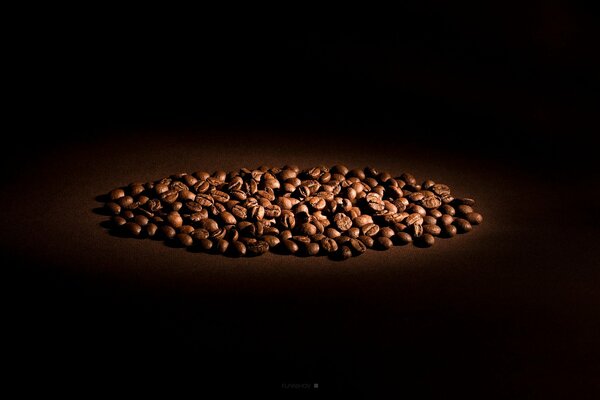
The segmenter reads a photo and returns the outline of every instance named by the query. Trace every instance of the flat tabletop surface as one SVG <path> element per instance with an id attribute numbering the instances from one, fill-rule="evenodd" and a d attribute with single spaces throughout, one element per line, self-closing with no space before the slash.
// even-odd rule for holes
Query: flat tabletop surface
<path id="1" fill-rule="evenodd" d="M 198 385 L 290 391 L 288 384 L 299 384 L 311 394 L 344 391 L 366 395 L 393 390 L 399 393 L 475 393 L 493 396 L 567 394 L 578 388 L 586 392 L 597 384 L 600 349 L 598 230 L 580 213 L 566 214 L 557 184 L 512 163 L 510 159 L 487 160 L 474 154 L 450 152 L 421 145 L 390 146 L 377 140 L 377 132 L 368 132 L 366 142 L 324 136 L 323 131 L 284 135 L 267 132 L 125 132 L 121 135 L 76 142 L 51 150 L 32 160 L 5 186 L 2 201 L 4 229 L 0 230 L 3 252 L 13 260 L 7 285 L 11 295 L 18 364 L 36 358 L 39 369 L 54 369 L 53 359 L 67 360 L 66 372 L 93 383 L 100 375 L 82 374 L 75 366 L 112 365 L 101 379 L 104 385 L 131 380 L 130 370 L 140 371 L 145 378 L 182 374 Z M 188 251 L 156 240 L 124 238 L 112 235 L 102 224 L 109 218 L 99 212 L 99 196 L 118 186 L 157 179 L 178 172 L 226 170 L 263 165 L 298 164 L 301 168 L 340 163 L 353 167 L 373 166 L 397 176 L 404 171 L 450 185 L 456 195 L 474 198 L 485 222 L 468 234 L 437 240 L 433 248 L 395 247 L 388 251 L 371 251 L 341 263 L 324 257 L 301 257 L 270 254 L 253 258 L 234 258 Z"/>

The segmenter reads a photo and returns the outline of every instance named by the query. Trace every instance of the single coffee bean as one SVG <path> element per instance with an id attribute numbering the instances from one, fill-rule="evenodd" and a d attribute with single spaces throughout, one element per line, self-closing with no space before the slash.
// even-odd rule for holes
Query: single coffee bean
<path id="1" fill-rule="evenodd" d="M 325 235 L 329 238 L 335 238 L 340 236 L 342 234 L 337 230 L 333 228 L 329 227 L 325 229 Z"/>
<path id="2" fill-rule="evenodd" d="M 371 215 L 370 215 L 364 214 L 366 215 L 361 215 L 353 219 L 353 225 L 359 228 L 361 228 L 366 225 L 368 224 L 372 224 L 373 223 L 373 219 Z"/>
<path id="3" fill-rule="evenodd" d="M 320 249 L 320 247 L 318 243 L 312 242 L 306 245 L 306 254 L 309 256 L 314 256 L 318 254 Z"/>
<path id="4" fill-rule="evenodd" d="M 200 226 L 205 229 L 210 233 L 215 231 L 220 228 L 218 224 L 215 220 L 208 218 L 206 219 L 205 219 L 200 222 Z"/>
<path id="5" fill-rule="evenodd" d="M 441 226 L 441 231 L 440 235 L 441 237 L 450 238 L 456 236 L 457 232 L 457 230 L 456 226 L 448 224 L 449 225 L 445 225 Z"/>
<path id="6" fill-rule="evenodd" d="M 412 174 L 408 173 L 403 173 L 400 177 L 400 179 L 409 185 L 414 185 L 416 184 L 416 180 L 414 176 Z"/>
<path id="7" fill-rule="evenodd" d="M 154 237 L 158 229 L 158 227 L 157 225 L 153 223 L 150 223 L 146 225 L 146 232 L 149 237 Z"/>
<path id="8" fill-rule="evenodd" d="M 220 217 L 224 224 L 236 224 L 237 222 L 236 218 L 235 217 L 232 213 L 225 211 L 220 213 Z"/>
<path id="9" fill-rule="evenodd" d="M 458 218 L 454 221 L 454 225 L 456 226 L 458 233 L 466 233 L 471 231 L 472 230 L 472 226 L 468 220 L 462 218 Z"/>
<path id="10" fill-rule="evenodd" d="M 341 231 L 345 231 L 349 229 L 352 225 L 352 220 L 345 214 L 341 213 L 337 213 L 334 217 L 334 222 L 339 230 Z"/>
<path id="11" fill-rule="evenodd" d="M 418 237 L 422 236 L 423 232 L 423 228 L 422 224 L 414 224 L 409 228 L 413 231 L 412 232 L 413 237 Z"/>
<path id="12" fill-rule="evenodd" d="M 246 253 L 246 247 L 243 242 L 237 241 L 233 241 L 235 242 L 232 242 L 231 246 L 233 250 L 232 251 L 233 254 L 239 256 L 244 256 Z"/>
<path id="13" fill-rule="evenodd" d="M 438 225 L 442 226 L 446 225 L 450 225 L 453 223 L 454 219 L 453 217 L 448 214 L 447 214 L 442 215 L 438 220 Z"/>
<path id="14" fill-rule="evenodd" d="M 177 211 L 173 211 L 168 214 L 167 219 L 168 223 L 173 227 L 175 228 L 179 228 L 183 224 L 183 220 L 181 216 Z"/>
<path id="15" fill-rule="evenodd" d="M 366 245 L 361 241 L 357 239 L 351 239 L 349 243 L 350 243 L 350 247 L 354 255 L 360 255 L 364 253 L 367 249 Z"/>
<path id="16" fill-rule="evenodd" d="M 282 243 L 283 243 L 284 248 L 286 249 L 288 253 L 293 254 L 297 253 L 299 250 L 299 246 L 293 241 L 289 239 L 284 239 Z"/>
<path id="17" fill-rule="evenodd" d="M 455 216 L 456 212 L 454 208 L 450 205 L 447 204 L 443 205 L 438 209 L 444 214 L 446 214 L 451 216 Z"/>
<path id="18" fill-rule="evenodd" d="M 118 227 L 121 226 L 125 225 L 127 222 L 128 221 L 124 218 L 119 216 L 113 216 L 111 219 L 114 225 Z"/>
<path id="19" fill-rule="evenodd" d="M 199 241 L 199 240 L 206 239 L 209 237 L 209 233 L 206 229 L 200 228 L 199 229 L 195 229 L 191 234 L 192 238 Z"/>
<path id="20" fill-rule="evenodd" d="M 114 202 L 110 202 L 106 204 L 106 208 L 113 214 L 117 215 L 121 213 L 121 206 Z"/>
<path id="21" fill-rule="evenodd" d="M 338 246 L 342 245 L 349 242 L 351 239 L 351 238 L 345 235 L 341 235 L 343 236 L 340 236 L 333 239 L 338 243 Z"/>
<path id="22" fill-rule="evenodd" d="M 374 244 L 374 240 L 373 237 L 362 235 L 358 237 L 358 241 L 359 240 L 368 248 L 372 248 Z"/>
<path id="23" fill-rule="evenodd" d="M 293 235 L 291 231 L 289 230 L 284 230 L 279 234 L 279 238 L 282 240 L 290 239 Z"/>
<path id="24" fill-rule="evenodd" d="M 479 213 L 476 212 L 472 212 L 465 215 L 465 219 L 468 221 L 473 225 L 478 225 L 482 223 L 483 221 L 483 216 Z"/>
<path id="25" fill-rule="evenodd" d="M 392 237 L 396 234 L 395 233 L 393 229 L 389 227 L 384 227 L 379 230 L 379 236 L 391 238 Z"/>
<path id="26" fill-rule="evenodd" d="M 415 244 L 419 247 L 431 247 L 435 242 L 435 237 L 428 233 L 425 233 L 415 241 Z"/>
<path id="27" fill-rule="evenodd" d="M 431 224 L 424 224 L 423 227 L 423 232 L 435 236 L 441 235 L 440 234 L 442 230 L 440 226 Z"/>
<path id="28" fill-rule="evenodd" d="M 309 223 L 305 223 L 301 225 L 299 230 L 302 234 L 307 236 L 311 236 L 317 233 L 317 230 L 315 226 Z"/>
<path id="29" fill-rule="evenodd" d="M 114 201 L 115 200 L 117 200 L 125 196 L 125 194 L 124 190 L 119 188 L 120 189 L 115 189 L 110 192 L 109 194 L 109 198 Z"/>
<path id="30" fill-rule="evenodd" d="M 176 234 L 176 232 L 174 228 L 168 225 L 162 225 L 160 228 L 162 234 L 165 238 L 170 239 L 174 238 Z"/>
<path id="31" fill-rule="evenodd" d="M 262 240 L 258 240 L 257 242 L 250 244 L 247 245 L 247 250 L 249 254 L 254 255 L 261 255 L 265 253 L 269 250 L 269 246 L 267 242 Z"/>
<path id="32" fill-rule="evenodd" d="M 476 205 L 476 203 L 474 199 L 468 198 L 455 198 L 452 203 L 454 204 L 452 205 L 465 205 L 470 206 L 472 207 Z"/>
<path id="33" fill-rule="evenodd" d="M 429 209 L 431 210 L 427 210 L 427 215 L 432 217 L 436 219 L 440 218 L 443 215 L 442 212 L 437 209 Z"/>
<path id="34" fill-rule="evenodd" d="M 217 243 L 217 252 L 223 254 L 226 252 L 229 247 L 229 243 L 227 240 L 223 239 L 219 239 Z"/>
<path id="35" fill-rule="evenodd" d="M 435 218 L 431 216 L 427 216 L 423 217 L 423 223 L 424 225 L 429 224 L 435 225 L 437 222 L 436 218 Z"/>
<path id="36" fill-rule="evenodd" d="M 393 243 L 391 239 L 387 237 L 380 236 L 375 239 L 375 244 L 378 249 L 386 250 L 392 247 Z"/>
<path id="37" fill-rule="evenodd" d="M 458 205 L 456 208 L 457 212 L 462 215 L 465 216 L 473 212 L 473 208 L 471 206 L 465 205 Z"/>
<path id="38" fill-rule="evenodd" d="M 411 235 L 406 232 L 401 232 L 397 233 L 395 237 L 396 237 L 398 244 L 403 245 L 411 243 L 413 241 Z"/>
<path id="39" fill-rule="evenodd" d="M 333 253 L 337 251 L 338 250 L 338 246 L 337 242 L 333 239 L 329 238 L 324 238 L 326 239 L 321 240 L 321 248 L 327 253 Z"/>
<path id="40" fill-rule="evenodd" d="M 211 250 L 213 246 L 213 242 L 209 239 L 202 239 L 198 241 L 198 243 L 199 247 L 204 250 L 207 251 Z"/>
<path id="41" fill-rule="evenodd" d="M 188 234 L 182 233 L 180 233 L 176 235 L 176 237 L 182 246 L 188 247 L 192 245 L 193 244 L 193 240 L 191 236 Z"/>
<path id="42" fill-rule="evenodd" d="M 280 244 L 280 240 L 278 237 L 270 235 L 264 235 L 262 239 L 266 242 L 267 242 L 270 248 L 274 248 L 278 246 Z"/>
<path id="43" fill-rule="evenodd" d="M 183 225 L 178 229 L 179 233 L 181 233 L 190 234 L 194 232 L 194 227 L 190 225 Z"/>
<path id="44" fill-rule="evenodd" d="M 421 225 L 423 222 L 423 218 L 420 214 L 415 212 L 415 213 L 410 214 L 406 219 L 405 221 L 408 226 L 410 226 L 416 224 Z"/>
<path id="45" fill-rule="evenodd" d="M 142 229 L 140 225 L 136 223 L 132 222 L 127 222 L 124 226 L 127 231 L 133 236 L 139 236 L 141 232 Z"/>
<path id="46" fill-rule="evenodd" d="M 364 225 L 361 229 L 363 234 L 367 236 L 373 236 L 377 235 L 380 229 L 379 225 L 372 223 L 370 224 Z"/>
<path id="47" fill-rule="evenodd" d="M 338 252 L 339 256 L 339 257 L 341 260 L 345 260 L 350 258 L 352 257 L 352 253 L 351 249 L 347 246 L 343 245 L 345 246 L 341 246 Z"/>
<path id="48" fill-rule="evenodd" d="M 121 212 L 121 216 L 126 219 L 129 220 L 133 219 L 135 216 L 135 214 L 130 210 L 125 210 Z"/>
<path id="49" fill-rule="evenodd" d="M 146 226 L 149 222 L 149 218 L 143 215 L 138 215 L 134 217 L 134 222 L 143 227 L 144 226 Z"/>

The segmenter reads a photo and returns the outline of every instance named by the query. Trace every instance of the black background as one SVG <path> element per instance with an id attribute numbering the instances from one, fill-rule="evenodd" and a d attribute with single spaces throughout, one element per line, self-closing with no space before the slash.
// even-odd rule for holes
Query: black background
<path id="1" fill-rule="evenodd" d="M 358 18 L 342 15 L 315 17 L 321 10 L 310 10 L 311 18 L 281 10 L 232 17 L 226 12 L 182 10 L 151 17 L 140 10 L 78 10 L 71 18 L 55 10 L 49 15 L 42 10 L 27 16 L 9 39 L 12 97 L 9 113 L 16 123 L 11 128 L 16 143 L 3 159 L 11 180 L 28 176 L 30 160 L 57 149 L 101 139 L 119 144 L 123 132 L 148 130 L 164 132 L 210 127 L 233 128 L 246 140 L 261 140 L 259 129 L 298 131 L 301 137 L 285 136 L 280 140 L 311 140 L 319 147 L 320 137 L 302 137 L 302 130 L 318 128 L 330 145 L 363 146 L 360 136 L 397 146 L 407 143 L 451 153 L 460 158 L 474 156 L 524 171 L 556 186 L 557 197 L 547 201 L 586 202 L 585 219 L 598 220 L 594 165 L 597 140 L 598 76 L 596 20 L 590 11 L 569 2 L 553 1 L 512 5 L 497 1 L 476 6 L 445 3 L 409 7 Z M 268 373 L 279 383 L 279 367 L 289 361 L 292 372 L 286 379 L 302 381 L 305 360 L 278 360 L 279 364 L 256 369 L 264 354 L 252 346 L 239 359 L 185 350 L 191 342 L 182 318 L 173 320 L 167 311 L 182 305 L 184 299 L 136 301 L 134 288 L 118 288 L 107 298 L 101 291 L 102 283 L 82 283 L 60 273 L 60 259 L 41 271 L 22 259 L 14 261 L 8 281 L 11 313 L 17 326 L 12 344 L 21 351 L 11 362 L 17 377 L 60 391 L 70 379 L 83 383 L 89 391 L 108 390 L 124 383 L 130 390 L 201 386 L 206 382 L 236 383 L 241 390 L 261 389 Z M 357 384 L 343 374 L 346 353 L 342 343 L 335 352 L 340 364 L 323 370 L 339 391 L 368 393 L 369 384 L 394 381 L 392 372 L 365 373 Z M 102 362 L 113 363 L 123 349 L 118 341 L 103 341 L 104 334 L 120 325 L 126 338 L 139 337 L 139 346 L 122 366 L 112 367 L 120 371 L 116 380 L 79 372 L 103 369 Z M 408 367 L 402 373 L 435 393 L 468 393 L 449 371 L 433 370 L 430 377 L 413 374 Z M 424 364 L 446 353 L 438 348 L 438 353 L 396 355 Z M 360 364 L 373 365 L 384 361 L 358 349 Z M 51 339 L 39 341 L 35 332 L 43 326 L 61 326 L 48 334 Z M 159 343 L 163 337 L 182 338 L 183 344 L 168 348 Z M 214 315 L 233 311 L 236 298 L 214 310 Z M 98 325 L 87 316 L 89 310 L 104 325 L 90 338 L 89 329 Z M 494 392 L 480 376 L 474 376 L 473 387 Z M 68 360 L 69 368 L 51 372 L 56 358 Z M 458 338 L 470 325 L 459 323 L 452 334 Z M 509 393 L 531 394 L 523 382 Z M 65 333 L 79 328 L 88 333 L 83 339 Z M 85 298 L 80 308 L 72 306 L 72 298 Z M 202 139 L 213 142 L 231 139 L 210 136 Z M 398 135 L 399 127 L 414 133 Z M 156 361 L 166 369 L 151 369 Z M 577 232 L 569 231 L 564 236 L 577 237 Z"/>

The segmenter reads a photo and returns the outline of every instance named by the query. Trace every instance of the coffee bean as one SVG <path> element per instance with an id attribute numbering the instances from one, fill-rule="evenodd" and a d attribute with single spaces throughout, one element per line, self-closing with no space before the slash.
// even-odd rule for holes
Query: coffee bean
<path id="1" fill-rule="evenodd" d="M 157 225 L 153 223 L 148 223 L 150 224 L 146 225 L 146 232 L 149 237 L 154 237 L 158 229 L 158 227 Z"/>
<path id="2" fill-rule="evenodd" d="M 409 226 L 416 224 L 421 225 L 423 222 L 423 217 L 418 213 L 411 213 L 406 219 L 406 224 Z"/>
<path id="3" fill-rule="evenodd" d="M 387 237 L 380 236 L 375 239 L 375 246 L 379 249 L 386 250 L 392 247 L 393 243 L 391 239 Z"/>
<path id="4" fill-rule="evenodd" d="M 224 224 L 235 224 L 238 222 L 237 221 L 233 214 L 229 212 L 225 211 L 219 214 L 220 217 Z"/>
<path id="5" fill-rule="evenodd" d="M 119 216 L 113 216 L 111 219 L 114 225 L 118 227 L 118 226 L 122 226 L 126 224 L 127 222 L 128 221 L 124 218 Z"/>
<path id="6" fill-rule="evenodd" d="M 476 203 L 474 199 L 468 198 L 456 198 L 453 200 L 453 204 L 456 205 L 465 205 L 470 206 L 472 207 L 476 205 Z"/>
<path id="7" fill-rule="evenodd" d="M 229 247 L 229 243 L 230 244 L 227 240 L 223 239 L 219 239 L 217 243 L 217 252 L 223 254 L 226 252 Z"/>
<path id="8" fill-rule="evenodd" d="M 299 248 L 297 244 L 293 241 L 289 239 L 284 239 L 282 243 L 283 243 L 284 248 L 286 249 L 288 253 L 293 254 L 297 253 L 299 250 Z"/>
<path id="9" fill-rule="evenodd" d="M 171 226 L 175 228 L 179 228 L 183 224 L 183 220 L 181 216 L 177 211 L 173 211 L 168 214 L 167 219 L 167 220 Z"/>
<path id="10" fill-rule="evenodd" d="M 117 200 L 125 196 L 125 194 L 124 190 L 119 188 L 120 189 L 115 189 L 110 192 L 109 194 L 109 198 L 114 201 L 115 200 Z"/>
<path id="11" fill-rule="evenodd" d="M 444 214 L 448 214 L 446 215 L 454 216 L 456 213 L 455 208 L 451 206 L 446 204 L 444 205 L 443 205 L 438 209 Z"/>
<path id="12" fill-rule="evenodd" d="M 200 248 L 206 251 L 207 251 L 211 250 L 213 246 L 213 242 L 209 239 L 200 239 L 198 243 Z"/>
<path id="13" fill-rule="evenodd" d="M 254 243 L 250 244 L 247 245 L 247 252 L 252 255 L 261 255 L 265 253 L 269 250 L 269 246 L 267 242 L 262 240 L 259 240 Z"/>
<path id="14" fill-rule="evenodd" d="M 215 220 L 206 218 L 208 219 L 201 220 L 200 226 L 207 230 L 209 233 L 212 232 L 213 232 L 220 228 L 219 227 L 217 222 Z"/>
<path id="15" fill-rule="evenodd" d="M 160 228 L 161 232 L 165 238 L 171 239 L 175 237 L 176 233 L 175 229 L 171 226 L 167 225 L 162 225 Z"/>
<path id="16" fill-rule="evenodd" d="M 393 229 L 389 227 L 384 227 L 379 230 L 379 236 L 391 238 L 392 237 L 396 234 L 395 233 Z"/>
<path id="17" fill-rule="evenodd" d="M 352 225 L 352 220 L 345 214 L 341 213 L 337 213 L 334 217 L 334 222 L 339 230 L 341 231 L 345 231 L 349 229 Z"/>
<path id="18" fill-rule="evenodd" d="M 193 240 L 191 236 L 188 234 L 182 233 L 180 233 L 176 235 L 176 237 L 182 246 L 188 247 L 192 245 L 193 244 Z"/>
<path id="19" fill-rule="evenodd" d="M 352 227 L 346 231 L 346 235 L 350 237 L 355 239 L 359 237 L 361 232 L 359 228 L 355 227 Z"/>
<path id="20" fill-rule="evenodd" d="M 270 248 L 274 248 L 280 244 L 280 240 L 278 237 L 271 235 L 264 235 L 262 239 L 267 242 Z"/>
<path id="21" fill-rule="evenodd" d="M 134 222 L 143 227 L 144 226 L 145 226 L 149 223 L 149 219 L 146 216 L 142 215 L 138 215 L 134 217 Z"/>
<path id="22" fill-rule="evenodd" d="M 453 217 L 448 214 L 447 214 L 442 215 L 438 220 L 438 225 L 442 226 L 443 227 L 445 225 L 450 225 L 453 223 L 454 219 L 454 217 Z"/>
<path id="23" fill-rule="evenodd" d="M 477 225 L 481 224 L 483 220 L 483 216 L 479 213 L 475 212 L 472 212 L 467 214 L 466 213 L 465 218 L 466 220 L 473 225 Z"/>
<path id="24" fill-rule="evenodd" d="M 304 235 L 311 236 L 317 233 L 317 230 L 315 226 L 309 223 L 305 223 L 300 226 L 299 232 L 303 234 Z"/>
<path id="25" fill-rule="evenodd" d="M 366 245 L 361 241 L 357 239 L 351 239 L 349 243 L 350 243 L 350 247 L 354 255 L 360 255 L 364 253 L 367 249 Z"/>
<path id="26" fill-rule="evenodd" d="M 415 241 L 415 244 L 419 247 L 431 247 L 435 242 L 435 237 L 428 233 L 425 233 Z"/>
<path id="27" fill-rule="evenodd" d="M 341 246 L 338 252 L 339 256 L 340 259 L 344 260 L 348 259 L 352 257 L 352 253 L 351 249 L 347 246 L 343 245 L 345 246 Z"/>
<path id="28" fill-rule="evenodd" d="M 124 226 L 127 231 L 133 236 L 139 236 L 141 232 L 142 227 L 138 224 L 133 222 L 127 222 Z"/>
<path id="29" fill-rule="evenodd" d="M 458 233 L 466 233 L 471 231 L 472 230 L 472 226 L 468 220 L 460 218 L 458 218 L 454 221 L 454 225 L 456 226 Z"/>
<path id="30" fill-rule="evenodd" d="M 441 211 L 437 209 L 432 209 L 427 211 L 428 216 L 430 216 L 436 219 L 440 218 L 443 215 Z"/>
<path id="31" fill-rule="evenodd" d="M 318 254 L 320 249 L 320 247 L 318 243 L 313 242 L 306 245 L 306 254 L 309 256 L 314 256 Z"/>
<path id="32" fill-rule="evenodd" d="M 457 232 L 457 230 L 456 226 L 452 225 L 444 225 L 442 226 L 441 227 L 441 231 L 440 235 L 441 237 L 450 238 L 456 236 Z"/>
<path id="33" fill-rule="evenodd" d="M 413 241 L 411 235 L 405 232 L 401 232 L 397 233 L 395 237 L 396 237 L 398 244 L 403 245 L 410 243 Z"/>
<path id="34" fill-rule="evenodd" d="M 423 223 L 424 225 L 428 224 L 435 225 L 437 222 L 436 218 L 435 218 L 431 216 L 427 216 L 423 217 Z"/>
<path id="35" fill-rule="evenodd" d="M 239 256 L 244 256 L 246 253 L 246 247 L 243 242 L 237 241 L 233 241 L 231 245 L 232 251 L 233 254 Z"/>
<path id="36" fill-rule="evenodd" d="M 372 216 L 366 214 L 356 217 L 353 221 L 353 225 L 359 228 L 361 228 L 366 225 L 368 224 L 372 224 L 373 220 Z"/>
<path id="37" fill-rule="evenodd" d="M 372 223 L 370 224 L 364 225 L 361 229 L 363 234 L 367 236 L 376 236 L 380 229 L 379 225 Z"/>
<path id="38" fill-rule="evenodd" d="M 457 212 L 463 216 L 465 216 L 473 212 L 473 208 L 471 206 L 465 205 L 458 205 L 456 208 Z"/>
<path id="39" fill-rule="evenodd" d="M 337 251 L 338 249 L 338 245 L 336 241 L 330 238 L 325 238 L 320 242 L 321 244 L 321 248 L 327 253 L 333 253 Z"/>
<path id="40" fill-rule="evenodd" d="M 424 224 L 423 227 L 423 232 L 435 236 L 441 235 L 440 234 L 442 230 L 440 226 L 431 224 Z"/>
<path id="41" fill-rule="evenodd" d="M 120 214 L 121 210 L 121 206 L 113 202 L 110 202 L 106 204 L 106 207 L 111 213 L 116 215 Z"/>
<path id="42" fill-rule="evenodd" d="M 125 210 L 121 212 L 121 216 L 126 219 L 129 220 L 134 218 L 135 216 L 135 214 L 130 210 Z"/>

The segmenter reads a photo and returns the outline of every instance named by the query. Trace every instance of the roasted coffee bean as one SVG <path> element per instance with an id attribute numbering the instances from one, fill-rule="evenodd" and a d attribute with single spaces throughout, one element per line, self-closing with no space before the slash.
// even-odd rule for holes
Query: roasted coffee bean
<path id="1" fill-rule="evenodd" d="M 435 242 L 435 237 L 428 233 L 425 233 L 415 241 L 415 245 L 419 247 L 431 247 Z"/>
<path id="2" fill-rule="evenodd" d="M 274 248 L 280 244 L 280 240 L 278 237 L 270 235 L 264 235 L 262 239 L 267 242 L 270 248 Z"/>
<path id="3" fill-rule="evenodd" d="M 361 241 L 354 238 L 350 240 L 350 247 L 354 255 L 360 255 L 364 253 L 367 249 L 366 245 Z"/>
<path id="4" fill-rule="evenodd" d="M 473 212 L 473 208 L 471 206 L 465 205 L 458 205 L 456 208 L 456 210 L 460 215 L 465 216 Z"/>
<path id="5" fill-rule="evenodd" d="M 128 221 L 124 218 L 119 216 L 113 216 L 111 219 L 114 225 L 118 227 L 118 226 L 122 226 L 126 224 L 127 222 Z"/>
<path id="6" fill-rule="evenodd" d="M 367 236 L 376 236 L 380 229 L 379 225 L 372 223 L 365 225 L 361 228 L 363 234 Z"/>
<path id="7" fill-rule="evenodd" d="M 345 214 L 341 213 L 337 213 L 334 217 L 334 222 L 339 230 L 341 231 L 345 231 L 349 229 L 352 225 L 352 220 Z"/>
<path id="8" fill-rule="evenodd" d="M 195 229 L 191 234 L 192 238 L 195 240 L 207 239 L 209 237 L 209 233 L 206 229 L 200 228 L 199 229 Z"/>
<path id="9" fill-rule="evenodd" d="M 146 232 L 149 237 L 154 237 L 158 229 L 158 227 L 157 225 L 153 223 L 150 223 L 146 225 Z"/>
<path id="10" fill-rule="evenodd" d="M 387 237 L 390 238 L 394 236 L 395 234 L 394 230 L 392 228 L 388 227 L 384 227 L 379 230 L 379 236 Z"/>
<path id="11" fill-rule="evenodd" d="M 438 225 L 439 225 L 443 227 L 445 225 L 450 225 L 453 223 L 454 219 L 454 217 L 453 217 L 448 214 L 443 214 L 438 220 Z"/>
<path id="12" fill-rule="evenodd" d="M 254 243 L 249 244 L 245 247 L 247 247 L 247 252 L 252 255 L 261 255 L 265 253 L 269 250 L 269 246 L 267 242 L 262 240 L 259 240 Z"/>
<path id="13" fill-rule="evenodd" d="M 423 218 L 423 224 L 431 224 L 435 225 L 437 222 L 436 218 L 435 218 L 431 216 L 426 216 L 424 217 Z"/>
<path id="14" fill-rule="evenodd" d="M 350 248 L 348 246 L 344 245 L 339 248 L 338 254 L 340 259 L 344 260 L 348 259 L 352 257 L 352 252 Z"/>
<path id="15" fill-rule="evenodd" d="M 176 233 L 175 229 L 172 227 L 168 225 L 162 225 L 160 228 L 162 234 L 165 238 L 170 239 L 175 237 Z"/>
<path id="16" fill-rule="evenodd" d="M 406 232 L 398 232 L 395 237 L 397 240 L 398 244 L 403 245 L 411 243 L 413 240 L 411 236 L 411 235 Z"/>
<path id="17" fill-rule="evenodd" d="M 227 240 L 223 239 L 219 239 L 217 242 L 216 246 L 217 252 L 222 254 L 226 253 L 228 249 L 230 244 Z"/>
<path id="18" fill-rule="evenodd" d="M 125 196 L 125 192 L 123 189 L 119 188 L 120 189 L 115 189 L 110 192 L 109 194 L 109 198 L 114 201 L 115 200 L 117 200 Z"/>
<path id="19" fill-rule="evenodd" d="M 409 226 L 416 224 L 417 224 L 421 225 L 423 222 L 423 217 L 418 213 L 411 213 L 405 220 L 406 224 Z"/>
<path id="20" fill-rule="evenodd" d="M 317 233 L 317 230 L 315 226 L 309 223 L 305 223 L 301 225 L 300 226 L 299 232 L 303 234 L 304 235 L 311 236 Z"/>
<path id="21" fill-rule="evenodd" d="M 436 219 L 440 218 L 443 215 L 442 212 L 437 209 L 430 209 L 432 210 L 427 210 L 427 215 L 432 217 Z"/>
<path id="22" fill-rule="evenodd" d="M 134 217 L 134 222 L 143 227 L 144 226 L 145 226 L 148 224 L 149 220 L 146 216 L 142 215 L 138 215 Z"/>
<path id="23" fill-rule="evenodd" d="M 297 253 L 299 250 L 299 246 L 293 241 L 289 239 L 284 239 L 282 243 L 283 243 L 284 248 L 286 249 L 288 253 L 293 254 Z"/>
<path id="24" fill-rule="evenodd" d="M 211 250 L 213 246 L 213 242 L 209 239 L 202 239 L 198 241 L 198 243 L 199 247 L 204 250 L 207 251 Z"/>
<path id="25" fill-rule="evenodd" d="M 325 229 L 325 235 L 329 238 L 335 238 L 340 236 L 342 234 L 337 230 L 333 228 L 329 227 Z"/>
<path id="26" fill-rule="evenodd" d="M 338 250 L 338 246 L 337 242 L 333 239 L 329 238 L 326 238 L 321 240 L 321 248 L 327 253 L 333 253 L 337 251 Z"/>
<path id="27" fill-rule="evenodd" d="M 379 249 L 386 250 L 392 247 L 393 243 L 391 239 L 387 237 L 380 236 L 375 239 L 375 246 Z"/>
<path id="28" fill-rule="evenodd" d="M 352 227 L 346 231 L 346 235 L 347 235 L 352 238 L 355 239 L 359 237 L 361 233 L 361 231 L 360 229 L 356 227 Z"/>
<path id="29" fill-rule="evenodd" d="M 441 231 L 440 236 L 444 237 L 449 238 L 456 236 L 457 232 L 457 230 L 456 226 L 448 224 L 449 225 L 444 225 L 440 227 Z"/>
<path id="30" fill-rule="evenodd" d="M 173 211 L 168 214 L 167 219 L 168 223 L 173 227 L 175 228 L 179 228 L 183 224 L 183 220 L 181 216 L 177 211 Z"/>
<path id="31" fill-rule="evenodd" d="M 372 224 L 373 220 L 372 216 L 366 214 L 356 217 L 353 221 L 353 225 L 359 228 L 361 228 L 366 225 L 368 224 Z"/>
<path id="32" fill-rule="evenodd" d="M 451 205 L 445 204 L 446 205 L 442 205 L 439 209 L 443 214 L 448 214 L 446 215 L 454 216 L 456 213 L 455 209 Z"/>
<path id="33" fill-rule="evenodd" d="M 466 233 L 471 231 L 472 227 L 471 223 L 467 220 L 462 218 L 458 218 L 454 221 L 454 225 L 456 226 L 458 233 Z"/>
<path id="34" fill-rule="evenodd" d="M 305 248 L 305 251 L 306 255 L 310 256 L 314 256 L 318 254 L 320 250 L 320 248 L 319 244 L 315 242 L 310 242 L 312 243 L 307 244 Z"/>
<path id="35" fill-rule="evenodd" d="M 121 212 L 121 216 L 126 219 L 129 220 L 134 218 L 135 216 L 135 214 L 130 210 L 125 210 Z"/>
<path id="36" fill-rule="evenodd" d="M 437 225 L 429 224 L 424 224 L 423 227 L 423 232 L 429 234 L 436 236 L 440 235 L 441 231 L 441 227 Z"/>
<path id="37" fill-rule="evenodd" d="M 333 239 L 338 243 L 338 247 L 339 246 L 349 242 L 351 239 L 349 236 L 343 235 L 335 238 Z"/>
<path id="38" fill-rule="evenodd" d="M 233 254 L 238 256 L 242 256 L 246 255 L 246 248 L 245 244 L 239 241 L 233 241 L 231 244 L 232 252 Z"/>
<path id="39" fill-rule="evenodd" d="M 233 214 L 229 213 L 231 212 L 224 211 L 219 214 L 221 220 L 226 224 L 235 224 L 238 222 L 237 221 Z"/>
<path id="40" fill-rule="evenodd" d="M 480 213 L 474 212 L 472 212 L 465 215 L 465 219 L 472 225 L 478 225 L 482 223 L 483 221 L 483 217 Z"/>
<path id="41" fill-rule="evenodd" d="M 470 206 L 472 207 L 476 205 L 476 203 L 474 199 L 468 198 L 455 198 L 452 203 L 455 205 L 465 205 Z"/>
<path id="42" fill-rule="evenodd" d="M 124 226 L 125 229 L 133 236 L 139 236 L 141 232 L 142 228 L 139 224 L 132 222 L 127 222 Z"/>
<path id="43" fill-rule="evenodd" d="M 205 219 L 200 222 L 200 226 L 207 230 L 210 233 L 219 229 L 218 223 L 215 220 L 206 218 L 208 219 Z"/>
<path id="44" fill-rule="evenodd" d="M 117 215 L 121 213 L 121 206 L 113 202 L 110 202 L 106 204 L 106 208 L 113 214 Z"/>
<path id="45" fill-rule="evenodd" d="M 403 173 L 400 177 L 400 179 L 408 185 L 414 185 L 416 184 L 416 180 L 414 176 L 409 173 Z"/>
<path id="46" fill-rule="evenodd" d="M 193 244 L 193 240 L 191 236 L 188 234 L 182 233 L 180 233 L 176 235 L 177 240 L 181 243 L 180 244 L 186 247 L 188 247 L 192 245 Z"/>
<path id="47" fill-rule="evenodd" d="M 423 232 L 423 228 L 422 224 L 419 224 L 415 223 L 409 228 L 411 228 L 413 237 L 418 237 L 422 236 Z"/>

